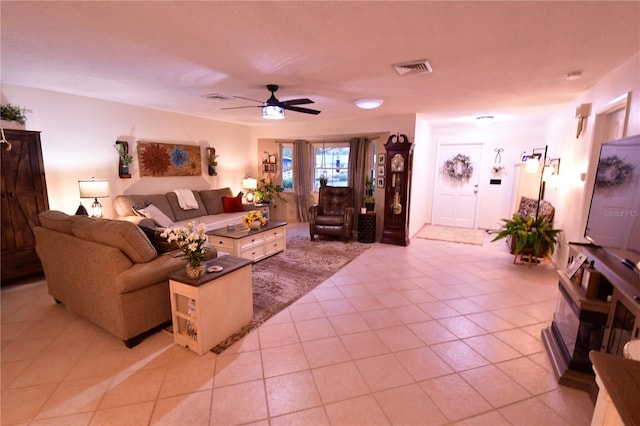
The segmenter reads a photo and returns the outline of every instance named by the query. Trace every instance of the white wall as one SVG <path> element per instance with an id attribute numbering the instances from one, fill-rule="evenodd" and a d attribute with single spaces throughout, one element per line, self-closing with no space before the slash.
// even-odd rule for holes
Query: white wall
<path id="1" fill-rule="evenodd" d="M 229 186 L 236 192 L 241 190 L 241 180 L 247 172 L 257 168 L 255 154 L 258 145 L 250 137 L 249 127 L 157 110 L 47 91 L 8 85 L 2 85 L 2 101 L 19 105 L 27 109 L 27 129 L 41 131 L 42 146 L 50 208 L 73 214 L 80 203 L 77 180 L 93 177 L 109 179 L 111 197 L 123 193 L 144 194 L 167 192 L 179 188 L 205 189 Z M 201 145 L 203 175 L 196 177 L 140 177 L 137 158 L 131 166 L 132 179 L 119 179 L 118 174 L 118 155 L 113 145 L 117 139 L 128 141 L 131 150 L 135 151 L 137 140 Z M 206 155 L 205 150 L 207 146 L 215 147 L 219 158 L 218 176 L 210 177 L 206 172 Z M 112 198 L 105 198 L 100 200 L 103 205 L 105 217 L 113 217 Z M 89 206 L 92 200 L 83 200 L 84 206 Z"/>

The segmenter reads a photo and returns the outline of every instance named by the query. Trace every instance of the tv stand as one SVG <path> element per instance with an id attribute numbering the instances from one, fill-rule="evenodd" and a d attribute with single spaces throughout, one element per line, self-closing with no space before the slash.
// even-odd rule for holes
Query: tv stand
<path id="1" fill-rule="evenodd" d="M 542 331 L 542 338 L 559 383 L 588 391 L 594 401 L 598 390 L 588 352 L 599 351 L 621 356 L 624 344 L 632 338 L 638 338 L 640 333 L 640 301 L 633 298 L 640 295 L 640 280 L 634 272 L 622 264 L 616 256 L 599 247 L 588 244 L 570 244 L 570 262 L 580 253 L 586 255 L 587 260 L 573 277 L 569 277 L 564 270 L 558 270 L 559 282 L 559 296 L 551 326 Z"/>

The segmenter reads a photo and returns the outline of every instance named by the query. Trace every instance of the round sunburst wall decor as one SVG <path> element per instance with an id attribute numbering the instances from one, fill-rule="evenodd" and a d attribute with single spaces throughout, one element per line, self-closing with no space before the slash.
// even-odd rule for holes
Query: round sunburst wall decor
<path id="1" fill-rule="evenodd" d="M 462 154 L 458 154 L 450 160 L 446 160 L 443 167 L 443 173 L 449 177 L 454 180 L 459 181 L 469 180 L 472 175 L 474 170 L 469 157 Z"/>

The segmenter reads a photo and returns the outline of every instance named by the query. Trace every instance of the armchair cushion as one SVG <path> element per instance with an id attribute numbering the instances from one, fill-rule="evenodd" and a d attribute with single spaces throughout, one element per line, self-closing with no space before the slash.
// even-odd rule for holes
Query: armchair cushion
<path id="1" fill-rule="evenodd" d="M 335 187 L 325 186 L 320 188 L 318 203 L 314 205 L 310 208 L 310 233 L 311 239 L 317 234 L 337 236 L 347 239 L 351 236 L 353 225 L 353 216 L 354 212 L 353 201 L 353 192 L 351 187 Z"/>

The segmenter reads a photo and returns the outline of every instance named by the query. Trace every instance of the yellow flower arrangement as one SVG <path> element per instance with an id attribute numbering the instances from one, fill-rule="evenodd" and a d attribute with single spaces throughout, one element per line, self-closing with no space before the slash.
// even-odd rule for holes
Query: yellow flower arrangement
<path id="1" fill-rule="evenodd" d="M 262 226 L 263 218 L 262 213 L 258 211 L 250 210 L 243 218 L 243 224 L 248 227 L 249 227 L 253 224 L 252 223 L 257 221 L 261 223 Z"/>

